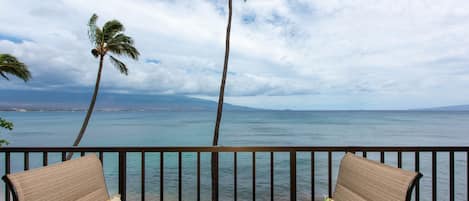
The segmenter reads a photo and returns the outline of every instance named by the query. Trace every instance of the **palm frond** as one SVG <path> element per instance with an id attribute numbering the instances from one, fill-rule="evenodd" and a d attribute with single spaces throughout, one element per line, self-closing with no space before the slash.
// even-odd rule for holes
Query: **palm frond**
<path id="1" fill-rule="evenodd" d="M 103 27 L 104 41 L 107 42 L 120 32 L 124 31 L 125 28 L 124 27 L 119 21 L 115 20 L 111 20 L 111 21 L 106 22 L 104 26 Z"/>
<path id="2" fill-rule="evenodd" d="M 95 32 L 95 45 L 98 46 L 100 44 L 104 43 L 104 35 L 102 30 L 98 27 L 96 27 L 94 34 Z"/>
<path id="3" fill-rule="evenodd" d="M 133 45 L 134 43 L 133 39 L 130 37 L 122 33 L 119 33 L 108 41 L 108 44 L 114 44 L 125 43 Z"/>
<path id="4" fill-rule="evenodd" d="M 98 28 L 96 24 L 96 22 L 98 18 L 97 14 L 93 14 L 90 19 L 88 23 L 88 35 L 91 42 L 91 43 L 96 44 L 97 42 L 96 31 Z"/>
<path id="5" fill-rule="evenodd" d="M 110 56 L 111 63 L 123 74 L 126 75 L 128 75 L 128 70 L 125 64 L 121 61 L 117 59 L 111 55 Z"/>
<path id="6" fill-rule="evenodd" d="M 7 80 L 9 80 L 9 79 L 4 73 L 0 71 L 0 76 L 1 76 Z"/>
<path id="7" fill-rule="evenodd" d="M 134 46 L 134 42 L 132 38 L 122 33 L 118 34 L 110 40 L 107 46 L 108 51 L 109 51 L 117 55 L 123 55 L 131 58 L 137 60 L 140 53 L 138 51 Z"/>
<path id="8" fill-rule="evenodd" d="M 132 45 L 127 43 L 116 43 L 118 44 L 112 43 L 114 44 L 109 44 L 107 48 L 109 49 L 107 50 L 117 55 L 121 55 L 126 56 L 137 61 L 140 54 L 136 48 Z"/>
<path id="9" fill-rule="evenodd" d="M 19 78 L 26 82 L 27 81 L 31 79 L 31 74 L 26 65 L 23 63 L 19 61 L 14 57 L 10 55 L 6 54 L 0 54 L 0 75 L 8 80 L 8 78 L 5 74 L 10 74 Z"/>

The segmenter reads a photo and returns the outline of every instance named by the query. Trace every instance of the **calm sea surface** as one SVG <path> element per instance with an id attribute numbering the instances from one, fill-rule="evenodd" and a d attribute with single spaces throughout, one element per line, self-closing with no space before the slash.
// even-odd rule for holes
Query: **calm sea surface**
<path id="1" fill-rule="evenodd" d="M 281 111 L 257 111 L 255 112 L 224 112 L 219 144 L 229 146 L 233 145 L 246 146 L 252 145 L 305 146 L 352 145 L 421 146 L 429 145 L 440 146 L 469 146 L 469 112 L 439 112 L 353 111 L 303 112 Z M 81 146 L 182 146 L 211 145 L 215 112 L 95 112 Z M 84 112 L 1 112 L 0 116 L 14 122 L 16 128 L 11 132 L 1 132 L 1 137 L 9 140 L 12 146 L 69 146 L 73 141 L 80 127 Z M 275 198 L 279 200 L 287 200 L 289 195 L 289 165 L 289 155 L 278 152 L 275 156 Z M 252 178 L 251 153 L 239 153 L 238 158 L 238 200 L 251 200 Z M 270 200 L 269 159 L 269 153 L 256 153 L 256 194 L 258 200 Z M 146 193 L 148 200 L 159 200 L 159 154 L 148 153 L 146 157 Z M 233 154 L 227 153 L 220 156 L 220 191 L 221 200 L 233 200 Z M 195 179 L 196 171 L 195 154 L 185 153 L 183 157 L 183 200 L 194 200 L 196 186 Z M 310 200 L 310 153 L 298 153 L 298 200 Z M 165 200 L 177 200 L 177 154 L 167 153 L 165 157 Z M 140 200 L 140 154 L 128 154 L 128 193 L 131 200 Z M 466 200 L 466 154 L 456 154 L 456 200 Z M 448 154 L 442 152 L 438 157 L 438 182 L 439 200 L 448 200 Z M 327 194 L 327 155 L 316 153 L 316 190 L 318 197 Z M 117 190 L 117 154 L 106 154 L 104 163 L 105 173 L 109 189 L 114 194 Z M 422 200 L 429 200 L 431 176 L 430 154 L 422 153 L 421 160 L 421 168 L 424 175 L 421 186 Z M 210 200 L 210 171 L 209 154 L 202 154 L 202 200 Z M 22 154 L 12 154 L 13 171 L 20 171 L 23 167 Z M 404 168 L 413 169 L 413 153 L 404 153 Z M 42 163 L 40 154 L 31 154 L 31 167 L 39 167 Z M 333 177 L 337 177 L 337 169 L 342 153 L 335 153 L 333 157 L 334 170 Z M 387 153 L 385 162 L 396 166 L 396 153 Z M 50 153 L 49 164 L 60 160 L 60 155 Z M 0 175 L 4 172 L 3 155 L 0 155 Z M 369 158 L 379 159 L 379 153 L 368 153 Z M 0 191 L 0 200 L 4 200 L 3 191 Z"/>

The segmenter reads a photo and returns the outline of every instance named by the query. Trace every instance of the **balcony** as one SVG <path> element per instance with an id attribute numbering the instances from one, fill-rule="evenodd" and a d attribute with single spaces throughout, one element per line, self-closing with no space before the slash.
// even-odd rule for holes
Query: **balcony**
<path id="1" fill-rule="evenodd" d="M 333 192 L 341 157 L 347 152 L 352 152 L 367 158 L 401 168 L 422 172 L 424 176 L 413 191 L 413 200 L 451 200 L 469 200 L 469 147 L 356 147 L 329 147 L 6 147 L 0 148 L 1 174 L 21 171 L 54 163 L 65 160 L 66 152 L 76 152 L 75 157 L 88 154 L 97 154 L 103 164 L 107 184 L 111 194 L 120 193 L 123 200 L 180 200 L 211 200 L 211 190 L 210 157 L 212 152 L 219 152 L 219 189 L 218 196 L 220 200 L 317 200 L 325 196 L 330 196 Z M 8 189 L 2 184 L 0 200 L 10 201 L 11 197 Z"/>

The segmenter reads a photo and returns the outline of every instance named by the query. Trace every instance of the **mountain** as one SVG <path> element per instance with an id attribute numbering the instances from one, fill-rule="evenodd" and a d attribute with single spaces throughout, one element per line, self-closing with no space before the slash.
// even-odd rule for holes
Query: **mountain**
<path id="1" fill-rule="evenodd" d="M 454 105 L 452 106 L 447 106 L 437 107 L 429 108 L 417 109 L 415 110 L 426 111 L 469 111 L 469 105 Z"/>
<path id="2" fill-rule="evenodd" d="M 153 95 L 106 93 L 99 93 L 95 109 L 102 111 L 215 111 L 217 107 L 217 102 L 177 95 Z M 36 91 L 30 90 L 26 91 L 20 90 L 0 90 L 0 110 L 7 111 L 39 111 L 43 110 L 48 111 L 81 111 L 87 109 L 92 94 L 88 93 L 53 91 Z M 223 108 L 228 110 L 245 111 L 254 110 L 256 109 L 246 107 L 233 105 L 225 103 Z"/>

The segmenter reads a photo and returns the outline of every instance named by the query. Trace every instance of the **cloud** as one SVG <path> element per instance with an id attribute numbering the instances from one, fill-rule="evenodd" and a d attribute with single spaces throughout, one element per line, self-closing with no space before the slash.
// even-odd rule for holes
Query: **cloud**
<path id="1" fill-rule="evenodd" d="M 364 105 L 373 108 L 399 108 L 414 107 L 430 98 L 438 100 L 428 104 L 444 105 L 469 102 L 469 98 L 462 93 L 469 85 L 469 2 L 460 0 L 440 1 L 403 1 L 381 2 L 360 0 L 351 2 L 312 0 L 274 0 L 270 1 L 234 1 L 230 65 L 226 91 L 229 100 L 249 106 L 260 105 L 275 108 L 319 108 L 360 107 Z M 0 20 L 7 25 L 0 28 L 0 51 L 14 54 L 30 66 L 34 79 L 26 85 L 18 80 L 2 84 L 2 88 L 24 88 L 51 89 L 88 88 L 93 86 L 97 69 L 97 62 L 90 54 L 91 45 L 87 38 L 86 22 L 94 11 L 100 16 L 99 25 L 110 19 L 119 19 L 126 27 L 126 33 L 134 38 L 142 56 L 139 62 L 125 60 L 129 66 L 129 76 L 122 75 L 106 62 L 102 85 L 104 90 L 132 93 L 155 93 L 188 95 L 213 99 L 218 95 L 223 60 L 226 23 L 226 0 L 173 1 L 127 0 L 78 1 L 66 0 L 35 2 L 20 0 L 9 2 L 0 0 L 2 6 Z M 400 100 L 394 97 L 407 97 Z"/>

